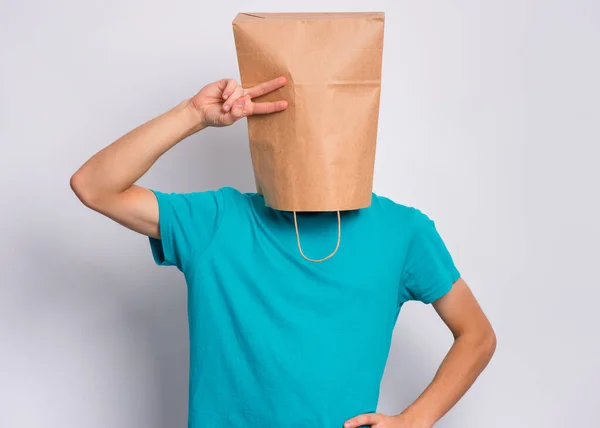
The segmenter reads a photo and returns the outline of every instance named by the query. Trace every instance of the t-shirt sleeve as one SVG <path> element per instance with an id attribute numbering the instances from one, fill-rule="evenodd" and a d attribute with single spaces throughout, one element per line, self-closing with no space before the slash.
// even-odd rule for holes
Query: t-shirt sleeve
<path id="1" fill-rule="evenodd" d="M 427 304 L 431 303 L 445 295 L 451 289 L 453 284 L 460 278 L 460 274 L 456 267 L 448 250 L 431 219 L 416 209 L 413 227 L 413 232 L 406 257 L 401 281 L 403 300 L 416 300 Z"/>
<path id="2" fill-rule="evenodd" d="M 160 239 L 150 238 L 150 244 L 154 260 L 158 265 L 175 266 L 181 271 L 185 271 L 187 265 L 193 254 L 199 254 L 207 249 L 217 233 L 224 212 L 224 198 L 222 189 L 202 192 L 186 193 L 164 193 L 153 190 L 158 202 L 159 210 L 159 221 Z"/>

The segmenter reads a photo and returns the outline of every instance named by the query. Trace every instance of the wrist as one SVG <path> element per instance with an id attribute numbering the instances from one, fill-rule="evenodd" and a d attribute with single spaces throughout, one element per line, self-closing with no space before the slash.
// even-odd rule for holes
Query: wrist
<path id="1" fill-rule="evenodd" d="M 421 415 L 416 414 L 413 410 L 409 408 L 397 416 L 403 420 L 407 425 L 408 427 L 413 428 L 430 428 L 433 426 L 433 422 L 429 419 Z"/>
<path id="2" fill-rule="evenodd" d="M 203 116 L 199 110 L 194 106 L 190 99 L 186 99 L 177 106 L 176 109 L 182 117 L 182 120 L 185 124 L 188 131 L 188 135 L 191 135 L 202 130 L 206 127 Z"/>

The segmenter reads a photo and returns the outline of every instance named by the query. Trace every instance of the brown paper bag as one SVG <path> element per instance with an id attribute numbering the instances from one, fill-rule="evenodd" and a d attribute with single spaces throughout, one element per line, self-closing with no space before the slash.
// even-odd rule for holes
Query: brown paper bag
<path id="1" fill-rule="evenodd" d="M 258 193 L 263 195 L 268 206 L 282 211 L 339 211 L 363 208 L 370 205 L 371 200 L 379 105 L 384 23 L 384 13 L 311 13 L 291 14 L 241 13 L 232 21 L 242 84 L 246 89 L 282 75 L 288 78 L 287 86 L 256 100 L 261 101 L 285 99 L 290 103 L 285 111 L 269 115 L 248 117 L 248 123 L 251 155 Z"/>

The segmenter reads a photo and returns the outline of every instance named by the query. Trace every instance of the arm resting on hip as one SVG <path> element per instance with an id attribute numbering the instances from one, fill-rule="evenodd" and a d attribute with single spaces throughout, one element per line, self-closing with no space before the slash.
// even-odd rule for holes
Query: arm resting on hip
<path id="1" fill-rule="evenodd" d="M 451 331 L 454 337 L 454 343 L 439 368 L 433 380 L 416 401 L 403 412 L 409 418 L 419 422 L 415 426 L 430 427 L 454 406 L 472 385 L 491 359 L 496 347 L 496 336 L 489 322 L 469 288 L 463 280 L 459 279 L 445 296 L 433 303 L 434 308 Z"/>

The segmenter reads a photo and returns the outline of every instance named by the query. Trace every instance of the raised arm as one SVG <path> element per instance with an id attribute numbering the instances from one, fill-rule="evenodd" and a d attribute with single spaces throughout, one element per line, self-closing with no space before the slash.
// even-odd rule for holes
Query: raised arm
<path id="1" fill-rule="evenodd" d="M 158 158 L 185 138 L 209 126 L 229 126 L 242 117 L 254 114 L 266 114 L 283 110 L 288 106 L 286 101 L 255 103 L 251 100 L 286 85 L 286 79 L 281 77 L 249 89 L 245 90 L 232 79 L 223 79 L 205 86 L 199 93 L 165 113 L 134 129 L 94 155 L 71 177 L 71 187 L 79 199 L 88 207 L 110 218 L 128 228 L 151 237 L 160 238 L 158 204 L 155 196 L 150 190 L 134 185 L 136 181 L 145 174 Z"/>

